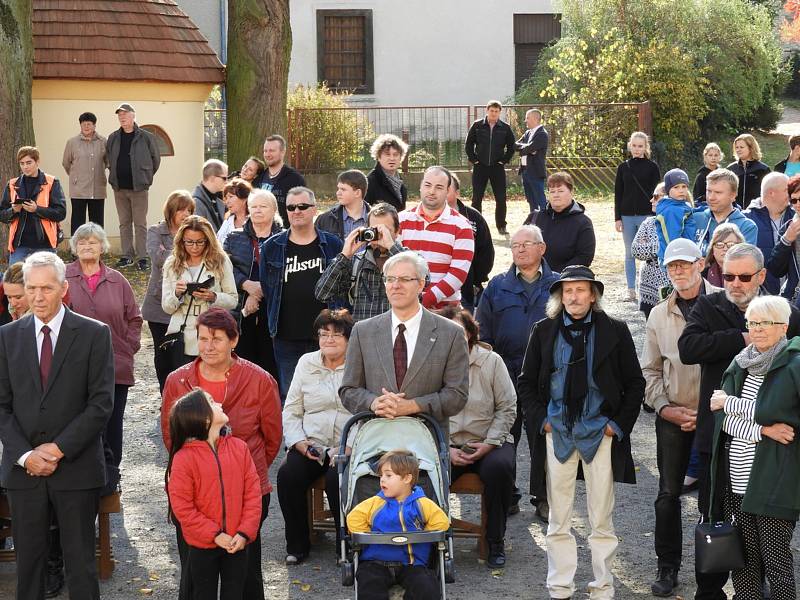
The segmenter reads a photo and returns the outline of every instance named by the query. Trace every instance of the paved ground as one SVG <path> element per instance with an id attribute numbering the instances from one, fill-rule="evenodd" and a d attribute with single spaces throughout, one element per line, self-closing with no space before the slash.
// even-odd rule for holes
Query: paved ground
<path id="1" fill-rule="evenodd" d="M 112 579 L 102 584 L 102 597 L 115 600 L 131 600 L 147 596 L 164 600 L 175 598 L 178 569 L 173 527 L 167 523 L 163 478 L 166 455 L 162 448 L 158 426 L 159 395 L 152 365 L 152 342 L 148 336 L 136 360 L 137 385 L 131 391 L 125 418 L 125 456 L 122 464 L 124 513 L 112 516 L 113 544 L 118 564 Z M 654 424 L 653 416 L 642 413 L 632 436 L 639 481 L 637 486 L 617 486 L 615 522 L 620 544 L 614 567 L 618 599 L 647 598 L 654 573 L 653 530 L 653 504 L 657 487 Z M 546 562 L 543 526 L 535 520 L 527 496 L 520 514 L 509 519 L 507 539 L 508 564 L 503 571 L 492 572 L 478 562 L 474 543 L 456 540 L 457 582 L 447 587 L 449 598 L 463 600 L 485 597 L 496 599 L 539 599 L 548 597 L 545 588 Z M 275 496 L 262 534 L 266 596 L 274 600 L 309 598 L 343 599 L 352 597 L 352 589 L 341 587 L 334 563 L 334 545 L 330 538 L 315 548 L 308 563 L 289 569 L 284 564 L 283 523 Z M 608 313 L 627 321 L 639 346 L 645 323 L 633 304 L 620 301 L 624 285 L 621 235 L 613 232 L 611 204 L 594 202 L 588 206 L 598 232 L 598 253 L 594 267 L 605 283 Z M 589 597 L 583 590 L 592 577 L 587 542 L 588 528 L 582 484 L 578 485 L 579 492 L 573 524 L 579 547 L 578 598 Z M 697 501 L 691 495 L 684 500 L 684 539 L 685 565 L 678 597 L 691 597 L 694 590 L 692 572 L 693 554 L 692 533 Z M 11 598 L 16 585 L 13 563 L 0 565 L 0 598 Z M 507 269 L 510 262 L 508 239 L 497 236 L 496 273 Z M 456 497 L 452 504 L 454 513 L 474 517 L 479 506 L 472 498 L 462 503 Z M 528 490 L 529 457 L 522 450 L 519 454 L 519 486 Z M 509 219 L 512 229 L 524 219 L 523 202 L 512 202 Z M 273 482 L 281 456 L 270 471 Z M 493 203 L 485 203 L 490 221 Z"/>

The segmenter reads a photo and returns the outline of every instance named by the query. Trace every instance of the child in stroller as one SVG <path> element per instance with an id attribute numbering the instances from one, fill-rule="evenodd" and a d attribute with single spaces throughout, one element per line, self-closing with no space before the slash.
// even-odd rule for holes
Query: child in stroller
<path id="1" fill-rule="evenodd" d="M 413 531 L 447 531 L 450 525 L 449 518 L 437 504 L 428 498 L 417 484 L 419 473 L 419 462 L 412 452 L 404 450 L 396 450 L 385 453 L 378 463 L 377 470 L 380 476 L 381 491 L 376 495 L 361 502 L 347 515 L 347 524 L 351 533 L 397 533 Z M 405 598 L 440 599 L 440 586 L 436 575 L 428 566 L 433 543 L 409 543 L 403 546 L 384 544 L 372 544 L 364 547 L 356 576 L 361 599 L 377 599 L 388 598 L 388 589 L 396 582 L 406 590 Z"/>

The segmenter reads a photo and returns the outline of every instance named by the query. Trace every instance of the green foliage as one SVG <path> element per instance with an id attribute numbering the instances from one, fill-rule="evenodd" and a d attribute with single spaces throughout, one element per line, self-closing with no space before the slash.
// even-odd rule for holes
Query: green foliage
<path id="1" fill-rule="evenodd" d="M 535 74 L 524 83 L 517 96 L 518 103 L 549 102 L 554 103 L 625 102 L 650 100 L 653 106 L 654 137 L 661 142 L 668 155 L 677 157 L 689 142 L 723 131 L 728 133 L 753 128 L 773 127 L 779 114 L 776 99 L 787 79 L 786 70 L 781 68 L 781 54 L 767 7 L 741 0 L 562 0 L 564 36 L 543 52 Z M 615 126 L 606 123 L 594 124 L 600 134 L 576 121 L 571 137 L 576 146 L 612 143 Z"/>
<path id="2" fill-rule="evenodd" d="M 374 138 L 374 132 L 370 123 L 360 122 L 354 112 L 347 110 L 329 110 L 349 107 L 345 101 L 351 94 L 331 91 L 324 83 L 317 87 L 307 87 L 299 85 L 289 92 L 286 105 L 290 112 L 289 127 L 292 139 L 303 140 L 303 145 L 297 149 L 298 165 L 307 170 L 322 170 L 341 167 L 358 161 L 364 144 Z"/>

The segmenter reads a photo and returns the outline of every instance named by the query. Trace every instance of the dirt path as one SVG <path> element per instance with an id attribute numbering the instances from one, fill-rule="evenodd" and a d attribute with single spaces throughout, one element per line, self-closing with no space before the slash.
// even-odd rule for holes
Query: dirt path
<path id="1" fill-rule="evenodd" d="M 774 132 L 787 136 L 800 134 L 800 109 L 789 107 L 785 107 L 782 117 Z"/>
<path id="2" fill-rule="evenodd" d="M 103 599 L 132 600 L 144 597 L 174 600 L 178 576 L 177 554 L 173 527 L 167 524 L 163 477 L 166 456 L 161 444 L 158 422 L 160 399 L 152 365 L 152 343 L 148 336 L 136 361 L 137 386 L 131 389 L 125 419 L 125 453 L 122 465 L 124 513 L 112 516 L 113 546 L 118 563 L 113 578 L 101 585 Z M 649 587 L 655 572 L 653 545 L 653 504 L 657 489 L 654 423 L 652 415 L 642 413 L 633 433 L 634 458 L 637 465 L 638 486 L 617 486 L 615 522 L 620 544 L 614 567 L 618 599 L 650 597 Z M 455 540 L 457 581 L 448 587 L 448 597 L 455 600 L 483 598 L 502 599 L 547 599 L 544 583 L 547 569 L 543 526 L 533 519 L 533 511 L 525 496 L 521 513 L 509 519 L 506 543 L 508 560 L 506 570 L 493 573 L 477 561 L 475 544 L 464 540 Z M 262 534 L 266 596 L 275 600 L 310 598 L 341 599 L 352 598 L 352 589 L 341 587 L 331 538 L 315 547 L 309 562 L 290 569 L 284 565 L 283 522 L 275 495 Z M 588 206 L 598 232 L 598 250 L 595 268 L 605 284 L 608 313 L 627 321 L 640 347 L 645 322 L 633 303 L 621 302 L 624 285 L 622 236 L 613 232 L 611 204 L 598 203 Z M 592 575 L 587 540 L 589 529 L 581 483 L 573 523 L 579 546 L 578 598 L 586 598 L 585 587 Z M 678 592 L 681 597 L 691 597 L 693 590 L 693 552 L 692 533 L 696 510 L 696 497 L 690 496 L 684 500 L 684 547 L 685 563 Z M 15 587 L 14 564 L 1 564 L 0 569 L 0 598 L 11 598 Z M 474 519 L 480 507 L 474 499 L 455 498 L 452 504 L 454 513 Z M 530 463 L 524 440 L 519 450 L 518 485 L 527 491 Z M 495 273 L 507 269 L 510 262 L 509 240 L 498 236 Z M 512 230 L 523 221 L 524 202 L 511 202 L 509 218 Z M 281 456 L 270 471 L 273 483 Z M 488 211 L 493 210 L 493 202 L 486 202 Z"/>

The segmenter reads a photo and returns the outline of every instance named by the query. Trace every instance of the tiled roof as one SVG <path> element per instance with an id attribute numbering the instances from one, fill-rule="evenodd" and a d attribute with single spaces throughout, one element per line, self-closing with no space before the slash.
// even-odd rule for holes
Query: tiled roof
<path id="1" fill-rule="evenodd" d="M 33 0 L 34 61 L 33 79 L 71 79 L 161 81 L 185 83 L 219 83 L 225 81 L 224 68 L 205 38 L 187 15 L 171 0 Z"/>

